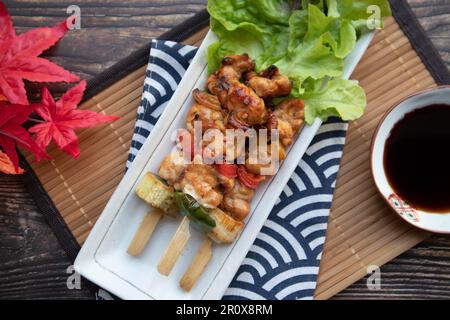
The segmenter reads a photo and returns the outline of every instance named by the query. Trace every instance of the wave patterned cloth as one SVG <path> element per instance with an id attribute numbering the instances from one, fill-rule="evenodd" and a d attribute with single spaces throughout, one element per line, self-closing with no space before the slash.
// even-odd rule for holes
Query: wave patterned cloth
<path id="1" fill-rule="evenodd" d="M 328 218 L 334 189 L 345 140 L 347 124 L 336 120 L 330 120 L 322 126 L 279 198 L 268 219 L 246 257 L 225 294 L 224 299 L 313 299 L 321 256 L 325 239 Z M 138 111 L 135 131 L 127 163 L 127 167 L 132 163 L 137 153 L 142 146 L 173 94 L 196 52 L 196 48 L 168 41 L 154 40 L 151 46 L 151 54 L 144 86 L 142 101 Z"/>

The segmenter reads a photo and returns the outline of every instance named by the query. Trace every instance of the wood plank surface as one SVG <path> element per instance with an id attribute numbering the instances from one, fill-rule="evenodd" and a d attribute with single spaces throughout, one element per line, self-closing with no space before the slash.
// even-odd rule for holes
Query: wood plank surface
<path id="1" fill-rule="evenodd" d="M 81 290 L 69 290 L 66 284 L 70 263 L 24 186 L 21 177 L 0 175 L 0 299 L 90 299 L 94 298 L 83 283 Z M 144 44 L 206 7 L 206 0 L 133 0 L 127 1 L 111 0 L 105 1 L 77 0 L 82 16 L 82 29 L 69 33 L 57 46 L 46 53 L 53 60 L 86 79 L 93 77 Z M 334 299 L 378 299 L 382 298 L 397 299 L 413 298 L 418 299 L 443 298 L 450 299 L 450 236 L 434 236 L 381 268 L 382 283 L 381 290 L 371 291 L 367 289 L 365 278 L 338 295 Z M 446 0 L 407 0 L 449 67 L 450 65 L 450 2 Z M 67 16 L 66 9 L 73 1 L 42 0 L 38 2 L 30 0 L 4 1 L 11 13 L 18 33 L 32 27 L 56 24 Z"/>

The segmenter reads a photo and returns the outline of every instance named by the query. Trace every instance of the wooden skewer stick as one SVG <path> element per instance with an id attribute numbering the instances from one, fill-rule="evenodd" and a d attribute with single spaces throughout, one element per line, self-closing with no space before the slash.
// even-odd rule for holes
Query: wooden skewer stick
<path id="1" fill-rule="evenodd" d="M 172 238 L 169 244 L 158 265 L 158 270 L 162 275 L 168 276 L 172 270 L 188 241 L 190 237 L 189 223 L 189 219 L 186 217 L 184 217 L 178 228 L 176 232 Z"/>
<path id="2" fill-rule="evenodd" d="M 129 246 L 127 251 L 130 255 L 134 256 L 138 256 L 142 253 L 149 241 L 156 227 L 164 213 L 161 210 L 153 208 L 152 211 L 148 212 L 143 219 Z"/>
<path id="3" fill-rule="evenodd" d="M 188 268 L 180 281 L 180 287 L 188 293 L 194 286 L 208 264 L 212 257 L 212 241 L 210 238 L 206 238 L 203 242 L 198 251 L 197 254 Z"/>

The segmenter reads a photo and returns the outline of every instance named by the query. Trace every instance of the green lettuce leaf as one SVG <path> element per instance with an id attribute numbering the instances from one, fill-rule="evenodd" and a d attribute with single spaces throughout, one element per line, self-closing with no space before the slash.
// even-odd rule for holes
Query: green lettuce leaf
<path id="1" fill-rule="evenodd" d="M 219 68 L 222 58 L 229 54 L 241 54 L 246 53 L 252 57 L 258 57 L 265 51 L 264 42 L 268 41 L 267 39 L 270 35 L 259 32 L 255 25 L 249 23 L 243 24 L 235 30 L 231 31 L 226 30 L 225 27 L 212 17 L 211 22 L 211 27 L 220 40 L 212 44 L 208 49 L 208 70 L 210 74 Z"/>
<path id="2" fill-rule="evenodd" d="M 331 46 L 336 56 L 343 59 L 348 55 L 355 46 L 356 42 L 356 31 L 352 24 L 344 20 L 337 18 L 327 16 L 316 7 L 310 5 L 308 10 L 309 12 L 309 18 L 308 31 L 305 37 L 305 41 L 318 37 L 322 35 L 325 43 Z"/>
<path id="3" fill-rule="evenodd" d="M 266 0 L 262 1 L 248 0 L 209 0 L 208 7 L 211 17 L 211 28 L 219 38 L 219 44 L 215 43 L 213 47 L 209 50 L 208 57 L 211 64 L 208 69 L 210 73 L 218 66 L 217 62 L 222 60 L 223 56 L 227 54 L 237 54 L 248 53 L 256 62 L 257 70 L 261 70 L 265 66 L 269 66 L 271 62 L 275 61 L 284 55 L 287 49 L 289 38 L 289 22 L 290 12 L 286 1 L 276 0 Z"/>
<path id="4" fill-rule="evenodd" d="M 211 16 L 211 28 L 219 39 L 208 48 L 208 69 L 210 73 L 218 68 L 224 55 L 248 53 L 255 61 L 257 72 L 274 64 L 292 81 L 294 87 L 291 96 L 303 98 L 306 102 L 306 122 L 311 124 L 317 116 L 324 119 L 329 116 L 339 116 L 346 120 L 352 120 L 362 115 L 366 103 L 363 89 L 353 82 L 331 78 L 341 77 L 345 58 L 354 48 L 359 35 L 367 31 L 367 20 L 373 13 L 367 8 L 371 5 L 376 5 L 380 8 L 381 18 L 391 14 L 388 0 L 303 0 L 299 1 L 287 0 L 208 0 L 208 10 Z"/>
<path id="5" fill-rule="evenodd" d="M 283 25 L 288 27 L 289 18 L 291 14 L 291 8 L 288 1 L 284 0 L 208 0 L 208 11 L 212 17 L 220 22 L 227 30 L 232 31 L 237 29 L 244 23 L 248 23 L 253 24 L 258 27 L 260 32 L 271 32 L 274 25 Z"/>
<path id="6" fill-rule="evenodd" d="M 310 4 L 314 5 L 321 10 L 325 9 L 324 8 L 324 0 L 302 0 L 301 3 L 303 9 L 306 9 Z"/>
<path id="7" fill-rule="evenodd" d="M 309 77 L 315 79 L 319 79 L 328 76 L 337 77 L 342 74 L 344 64 L 343 60 L 335 56 L 332 51 L 331 48 L 325 45 L 322 37 L 319 37 L 301 44 L 281 59 L 273 63 L 280 69 L 281 73 L 286 75 L 290 78 L 297 79 L 305 79 Z"/>
<path id="8" fill-rule="evenodd" d="M 351 21 L 359 29 L 365 28 L 367 24 L 367 20 L 371 17 L 373 13 L 367 9 L 371 6 L 377 6 L 380 10 L 380 22 L 383 27 L 383 18 L 391 15 L 391 9 L 388 1 L 384 0 L 327 0 L 328 12 L 328 16 L 334 16 L 339 17 L 344 20 Z"/>
<path id="9" fill-rule="evenodd" d="M 308 23 L 309 23 L 308 19 L 309 15 L 308 14 L 308 10 L 297 10 L 292 13 L 289 21 L 290 29 L 288 50 L 291 52 L 302 43 L 305 36 L 308 31 Z"/>
<path id="10" fill-rule="evenodd" d="M 345 121 L 353 120 L 357 119 L 363 115 L 366 104 L 366 96 L 364 90 L 356 81 L 339 79 L 333 79 L 323 88 L 305 92 L 301 97 L 305 102 L 305 121 L 310 124 L 314 122 L 315 118 L 320 118 L 324 120 L 331 116 L 336 116 Z"/>
<path id="11" fill-rule="evenodd" d="M 269 23 L 275 24 L 288 25 L 289 19 L 291 12 L 291 7 L 287 1 L 279 0 L 260 0 L 256 1 L 252 1 L 250 2 L 256 9 L 259 18 L 264 20 Z"/>
<path id="12" fill-rule="evenodd" d="M 384 0 L 327 0 L 329 10 L 336 14 L 336 9 L 339 13 L 339 16 L 344 19 L 352 21 L 353 20 L 368 19 L 373 13 L 368 12 L 368 8 L 374 5 L 379 7 L 381 12 L 381 17 L 386 17 L 391 15 L 391 9 L 388 1 Z"/>
<path id="13" fill-rule="evenodd" d="M 343 59 L 352 51 L 356 44 L 357 39 L 356 30 L 352 23 L 345 21 L 339 21 L 339 28 L 333 30 L 329 32 L 324 35 L 324 41 L 330 45 L 334 52 L 336 56 Z"/>
<path id="14" fill-rule="evenodd" d="M 257 27 L 260 20 L 257 16 L 254 15 L 250 7 L 250 4 L 248 0 L 208 0 L 208 11 L 211 17 L 218 21 L 222 25 L 229 31 L 233 31 L 244 24 L 252 24 Z M 264 32 L 261 28 L 258 32 Z"/>

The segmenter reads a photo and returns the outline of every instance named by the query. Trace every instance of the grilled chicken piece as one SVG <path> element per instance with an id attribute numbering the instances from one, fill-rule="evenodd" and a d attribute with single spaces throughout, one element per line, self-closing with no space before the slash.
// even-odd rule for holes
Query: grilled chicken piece
<path id="1" fill-rule="evenodd" d="M 208 78 L 207 83 L 207 87 L 210 92 L 218 97 L 220 103 L 224 106 L 226 103 L 229 87 L 235 82 L 240 80 L 243 73 L 253 70 L 255 68 L 255 64 L 253 60 L 248 57 L 247 53 L 242 55 L 230 55 L 225 57 L 222 61 L 222 66 L 213 74 Z"/>
<path id="2" fill-rule="evenodd" d="M 294 138 L 298 133 L 304 123 L 304 102 L 299 99 L 289 99 L 284 101 L 278 105 L 273 113 L 277 120 L 277 128 L 279 131 L 280 140 L 282 144 L 286 147 L 292 144 Z"/>
<path id="3" fill-rule="evenodd" d="M 218 99 L 217 96 L 212 95 L 201 91 L 196 88 L 193 92 L 193 96 L 196 102 L 193 106 L 189 112 L 187 116 L 187 126 L 188 130 L 192 133 L 194 132 L 194 122 L 199 120 L 202 124 L 202 129 L 203 133 L 209 129 L 217 129 L 223 132 L 225 131 L 225 122 L 226 112 L 222 108 Z"/>
<path id="4" fill-rule="evenodd" d="M 217 174 L 213 167 L 205 164 L 189 164 L 184 174 L 184 175 L 179 182 L 179 186 L 183 192 L 191 196 L 201 205 L 209 209 L 218 207 L 222 201 L 223 197 L 222 193 L 219 190 L 219 183 Z"/>
<path id="5" fill-rule="evenodd" d="M 197 103 L 216 111 L 223 111 L 219 100 L 217 96 L 208 93 L 203 91 L 198 90 L 200 89 L 195 89 L 193 92 L 193 97 Z"/>
<path id="6" fill-rule="evenodd" d="M 226 192 L 230 191 L 234 188 L 236 180 L 234 178 L 230 178 L 220 174 L 219 172 L 218 175 L 219 183 L 225 191 Z"/>
<path id="7" fill-rule="evenodd" d="M 270 176 L 275 175 L 276 171 L 277 172 L 279 161 L 281 161 L 280 157 L 282 154 L 280 150 L 278 150 L 278 159 L 273 159 L 272 154 L 272 146 L 268 145 L 266 150 L 259 149 L 257 154 L 251 156 L 249 155 L 246 159 L 245 166 L 248 171 L 253 174 L 259 175 Z"/>
<path id="8" fill-rule="evenodd" d="M 253 70 L 255 66 L 254 62 L 247 55 L 233 55 L 227 56 L 223 59 L 221 68 L 208 78 L 207 85 L 209 91 L 217 96 L 221 104 L 225 107 L 236 117 L 238 121 L 251 126 L 264 124 L 268 118 L 268 113 L 265 107 L 264 101 L 250 88 L 240 82 L 243 74 Z"/>
<path id="9" fill-rule="evenodd" d="M 218 111 L 201 104 L 197 103 L 196 102 L 190 110 L 187 116 L 187 129 L 192 133 L 194 133 L 194 125 L 196 121 L 201 122 L 202 128 L 203 133 L 209 129 L 217 129 L 223 132 L 225 131 L 224 115 L 222 111 Z"/>
<path id="10" fill-rule="evenodd" d="M 176 185 L 178 181 L 183 174 L 186 169 L 187 165 L 184 160 L 183 155 L 179 152 L 173 152 L 165 157 L 159 168 L 158 174 L 161 178 L 165 180 L 171 185 L 175 186 L 176 189 L 178 189 Z"/>
<path id="11" fill-rule="evenodd" d="M 270 98 L 289 95 L 292 89 L 292 84 L 288 77 L 281 75 L 278 68 L 276 66 L 272 66 L 258 74 L 254 72 L 248 72 L 245 76 L 247 83 L 256 93 L 260 97 L 266 98 Z"/>
<path id="12" fill-rule="evenodd" d="M 228 91 L 228 97 L 226 107 L 236 118 L 240 122 L 247 124 L 248 126 L 261 125 L 265 124 L 267 122 L 269 115 L 264 102 L 252 89 L 236 80 L 230 87 Z"/>
<path id="13" fill-rule="evenodd" d="M 231 191 L 225 193 L 221 206 L 225 211 L 232 215 L 232 217 L 239 221 L 244 220 L 250 212 L 250 205 L 249 203 L 253 197 L 254 193 L 251 189 L 243 185 L 239 181 L 235 181 L 235 185 Z"/>

